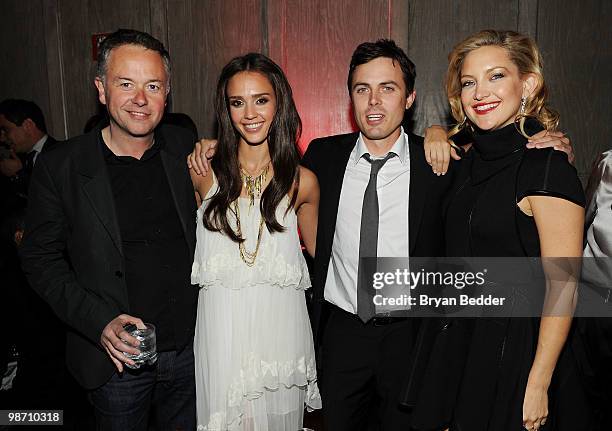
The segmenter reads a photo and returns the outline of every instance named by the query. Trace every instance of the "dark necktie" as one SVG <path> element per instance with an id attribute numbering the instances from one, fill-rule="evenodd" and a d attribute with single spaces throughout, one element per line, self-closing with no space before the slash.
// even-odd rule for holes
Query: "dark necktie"
<path id="1" fill-rule="evenodd" d="M 28 190 L 32 172 L 34 164 L 34 159 L 37 153 L 35 150 L 28 153 L 23 159 L 23 167 L 20 173 L 20 181 L 23 192 L 26 196 Z"/>
<path id="2" fill-rule="evenodd" d="M 34 164 L 34 159 L 37 153 L 35 150 L 30 152 L 29 152 L 24 159 L 24 164 L 23 169 L 25 174 L 29 177 L 31 174 Z"/>
<path id="3" fill-rule="evenodd" d="M 375 291 L 373 284 L 373 276 L 376 269 L 377 246 L 378 242 L 379 214 L 379 208 L 377 190 L 377 176 L 380 170 L 387 161 L 396 154 L 388 153 L 385 158 L 373 160 L 367 152 L 363 157 L 371 164 L 370 177 L 364 195 L 361 218 L 358 275 L 357 298 L 357 314 L 364 323 L 369 321 L 375 314 L 375 306 L 373 302 Z"/>

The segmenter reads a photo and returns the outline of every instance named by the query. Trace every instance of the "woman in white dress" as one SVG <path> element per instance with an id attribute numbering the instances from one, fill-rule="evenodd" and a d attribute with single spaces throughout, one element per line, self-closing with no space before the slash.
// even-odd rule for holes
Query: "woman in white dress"
<path id="1" fill-rule="evenodd" d="M 216 154 L 211 162 L 212 174 L 202 177 L 191 171 L 196 195 L 203 201 L 197 212 L 197 242 L 191 282 L 201 286 L 194 346 L 195 357 L 198 430 L 279 430 L 296 431 L 302 427 L 304 408 L 315 409 L 321 406 L 317 383 L 312 334 L 303 292 L 311 285 L 298 237 L 298 225 L 308 252 L 313 255 L 315 246 L 319 191 L 317 180 L 312 172 L 299 166 L 299 156 L 296 144 L 301 130 L 301 124 L 286 77 L 276 64 L 262 54 L 249 54 L 230 60 L 221 73 L 216 92 L 216 110 L 219 130 Z"/>

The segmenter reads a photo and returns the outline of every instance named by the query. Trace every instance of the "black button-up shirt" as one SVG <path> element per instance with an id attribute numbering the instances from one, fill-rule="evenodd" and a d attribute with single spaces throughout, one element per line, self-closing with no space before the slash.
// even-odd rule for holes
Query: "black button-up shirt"
<path id="1" fill-rule="evenodd" d="M 125 277 L 127 288 L 130 314 L 156 326 L 158 351 L 172 350 L 176 348 L 176 340 L 181 338 L 181 334 L 174 334 L 176 329 L 174 323 L 182 320 L 180 314 L 186 312 L 176 308 L 178 292 L 184 289 L 191 289 L 190 282 L 191 261 L 186 240 L 160 154 L 161 144 L 158 139 L 143 155 L 140 160 L 129 156 L 116 156 L 104 143 L 100 134 L 100 139 L 110 180 L 120 232 L 125 263 L 124 271 L 117 270 L 114 274 L 118 277 Z"/>

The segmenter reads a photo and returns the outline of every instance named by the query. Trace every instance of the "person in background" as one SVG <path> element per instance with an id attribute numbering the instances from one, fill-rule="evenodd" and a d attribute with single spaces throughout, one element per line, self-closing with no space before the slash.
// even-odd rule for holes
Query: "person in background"
<path id="1" fill-rule="evenodd" d="M 578 324 L 583 345 L 586 349 L 586 364 L 583 368 L 595 416 L 595 431 L 608 430 L 612 421 L 612 412 L 609 407 L 612 403 L 612 373 L 609 368 L 612 363 L 612 315 L 609 310 L 609 306 L 612 301 L 612 289 L 610 285 L 612 278 L 612 148 L 601 154 L 595 163 L 589 179 L 586 191 L 587 201 L 586 212 L 584 260 L 583 265 L 583 280 L 587 282 L 585 289 L 593 289 L 594 295 L 608 313 L 595 317 L 581 317 Z"/>
<path id="2" fill-rule="evenodd" d="M 11 149 L 6 158 L 0 159 L 0 173 L 12 182 L 14 193 L 26 200 L 30 178 L 38 156 L 43 151 L 47 151 L 57 146 L 58 142 L 52 137 L 47 134 L 46 122 L 40 107 L 31 101 L 19 99 L 7 99 L 0 102 L 0 129 L 4 142 Z"/>
<path id="3" fill-rule="evenodd" d="M 2 314 L 3 330 L 7 332 L 1 339 L 9 340 L 18 354 L 18 366 L 14 383 L 14 407 L 34 409 L 67 409 L 66 420 L 68 420 L 68 410 L 73 413 L 68 403 L 71 399 L 71 391 L 79 390 L 65 368 L 65 326 L 54 314 L 48 304 L 39 297 L 30 287 L 22 271 L 18 256 L 14 253 L 15 259 L 2 262 L 3 281 L 2 286 L 3 304 L 7 307 Z M 2 239 L 11 242 L 16 251 L 20 247 L 24 230 L 25 211 L 19 208 L 5 218 L 2 224 Z M 15 326 L 20 328 L 18 332 L 24 334 L 37 334 L 44 328 L 44 336 L 35 342 L 29 337 L 15 336 Z"/>
<path id="4" fill-rule="evenodd" d="M 14 330 L 15 322 L 28 321 L 22 318 L 27 309 L 24 299 L 24 290 L 21 282 L 23 277 L 17 255 L 16 249 L 21 241 L 21 234 L 23 230 L 23 210 L 19 209 L 4 216 L 0 223 L 0 243 L 3 251 L 0 255 L 0 272 L 2 279 L 0 290 L 0 303 L 2 307 L 0 314 L 0 376 L 3 376 L 2 387 L 0 391 L 0 401 L 3 408 L 16 408 L 20 405 L 22 400 L 18 398 L 15 383 L 16 376 L 20 369 L 15 370 L 14 366 L 7 367 L 10 363 L 19 362 L 16 366 L 21 367 L 21 357 L 23 350 L 23 338 Z"/>
<path id="5" fill-rule="evenodd" d="M 79 392 L 72 378 L 65 369 L 65 327 L 46 303 L 32 290 L 24 276 L 17 253 L 23 233 L 25 212 L 24 208 L 27 204 L 29 183 L 35 165 L 40 154 L 57 148 L 60 143 L 48 134 L 45 119 L 39 106 L 35 102 L 19 99 L 8 99 L 0 102 L 0 130 L 3 141 L 9 149 L 6 157 L 0 160 L 0 170 L 4 189 L 2 195 L 3 210 L 2 219 L 3 230 L 1 259 L 3 268 L 3 295 L 8 295 L 10 299 L 5 302 L 7 309 L 4 315 L 11 323 L 8 327 L 14 334 L 15 322 L 22 327 L 24 333 L 32 334 L 45 327 L 45 335 L 36 344 L 19 336 L 12 347 L 19 354 L 17 373 L 14 382 L 14 403 L 21 408 L 54 408 L 66 410 L 66 425 L 73 422 L 74 414 L 72 394 Z"/>

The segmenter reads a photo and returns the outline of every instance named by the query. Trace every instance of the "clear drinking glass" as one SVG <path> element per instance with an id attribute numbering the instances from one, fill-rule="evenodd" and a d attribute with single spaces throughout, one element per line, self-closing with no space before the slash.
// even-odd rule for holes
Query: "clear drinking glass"
<path id="1" fill-rule="evenodd" d="M 149 323 L 145 323 L 146 328 L 141 329 L 126 327 L 127 332 L 141 342 L 138 348 L 141 353 L 134 355 L 124 352 L 124 355 L 135 362 L 135 365 L 125 364 L 128 368 L 137 369 L 143 364 L 150 365 L 155 363 L 157 359 L 155 326 Z"/>

